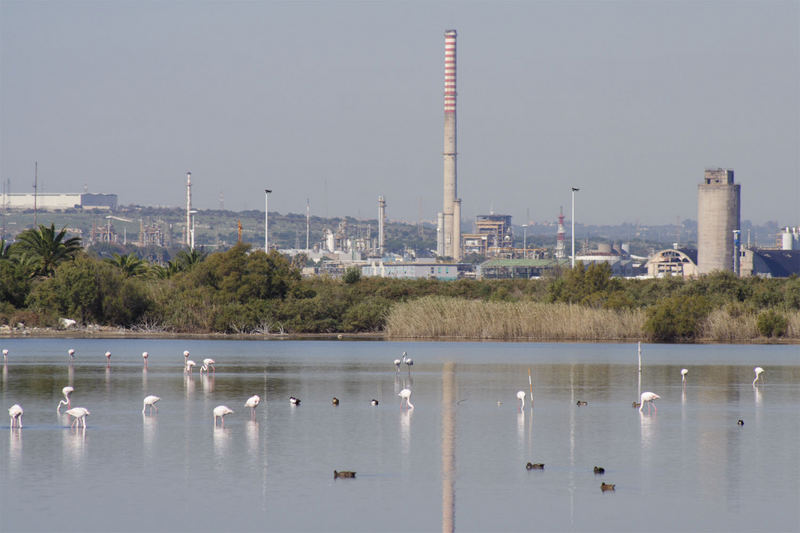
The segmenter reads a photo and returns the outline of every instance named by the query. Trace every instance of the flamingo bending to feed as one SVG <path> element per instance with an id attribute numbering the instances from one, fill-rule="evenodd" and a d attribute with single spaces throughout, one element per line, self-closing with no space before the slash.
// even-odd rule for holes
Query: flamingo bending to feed
<path id="1" fill-rule="evenodd" d="M 214 418 L 214 422 L 215 428 L 217 423 L 217 418 L 221 419 L 221 426 L 224 427 L 224 416 L 235 412 L 223 404 L 214 408 L 213 411 Z"/>
<path id="2" fill-rule="evenodd" d="M 684 368 L 680 371 L 682 377 L 682 381 L 685 385 L 686 378 L 687 373 L 688 375 L 688 369 Z"/>
<path id="3" fill-rule="evenodd" d="M 526 393 L 521 390 L 517 392 L 516 396 L 520 401 L 521 403 L 519 408 L 522 410 L 524 409 Z"/>
<path id="4" fill-rule="evenodd" d="M 77 427 L 77 424 L 82 421 L 83 428 L 86 428 L 86 416 L 90 414 L 89 410 L 85 408 L 81 407 L 77 407 L 66 410 L 66 414 L 74 418 L 73 422 L 70 425 L 70 427 L 75 426 Z"/>
<path id="5" fill-rule="evenodd" d="M 759 379 L 764 370 L 762 367 L 759 366 L 754 368 L 755 378 L 753 381 L 753 385 L 754 387 L 756 383 Z"/>
<path id="6" fill-rule="evenodd" d="M 651 404 L 657 414 L 657 408 L 653 402 L 657 399 L 660 399 L 660 396 L 652 392 L 644 392 L 641 394 L 639 412 L 642 412 L 643 407 L 646 402 L 648 405 L 648 414 L 650 411 Z"/>
<path id="7" fill-rule="evenodd" d="M 66 400 L 60 400 L 56 410 L 60 413 L 60 407 L 63 405 L 67 406 L 67 408 L 71 408 L 71 402 L 70 397 L 74 389 L 72 386 L 66 386 L 62 388 L 62 393 Z"/>
<path id="8" fill-rule="evenodd" d="M 196 364 L 193 360 L 187 360 L 185 366 L 184 373 L 191 375 L 192 373 L 193 367 L 197 365 Z"/>
<path id="9" fill-rule="evenodd" d="M 4 359 L 5 360 L 7 360 L 7 358 L 9 351 L 8 349 L 3 349 L 2 351 Z"/>
<path id="10" fill-rule="evenodd" d="M 68 353 L 70 360 L 74 359 L 75 357 L 75 351 L 74 349 L 70 349 L 69 348 Z"/>
<path id="11" fill-rule="evenodd" d="M 251 417 L 255 418 L 255 411 L 260 402 L 260 396 L 256 395 L 253 395 L 246 401 L 245 406 L 251 409 Z"/>
<path id="12" fill-rule="evenodd" d="M 152 415 L 154 408 L 157 413 L 158 409 L 157 402 L 160 401 L 160 397 L 153 395 L 149 395 L 144 398 L 143 403 L 143 407 L 142 412 L 143 416 L 148 405 L 150 408 L 150 414 Z"/>
<path id="13" fill-rule="evenodd" d="M 112 355 L 110 351 L 106 351 L 105 354 L 105 356 L 108 362 L 110 362 L 111 355 Z"/>
<path id="14" fill-rule="evenodd" d="M 200 369 L 200 373 L 203 374 L 204 372 L 207 374 L 210 368 L 215 374 L 215 363 L 214 359 L 208 358 L 203 359 L 203 364 Z"/>
<path id="15" fill-rule="evenodd" d="M 401 409 L 403 406 L 403 402 L 405 399 L 406 405 L 409 410 L 414 409 L 414 405 L 410 401 L 412 390 L 405 388 L 400 391 L 401 392 L 397 395 L 401 397 Z"/>
<path id="16" fill-rule="evenodd" d="M 396 372 L 399 372 L 400 367 L 402 362 L 402 360 L 398 358 L 396 358 L 393 362 L 396 368 Z"/>
<path id="17" fill-rule="evenodd" d="M 18 404 L 14 404 L 8 411 L 10 416 L 10 427 L 12 428 L 17 427 L 22 428 L 22 419 L 23 411 L 22 407 Z"/>

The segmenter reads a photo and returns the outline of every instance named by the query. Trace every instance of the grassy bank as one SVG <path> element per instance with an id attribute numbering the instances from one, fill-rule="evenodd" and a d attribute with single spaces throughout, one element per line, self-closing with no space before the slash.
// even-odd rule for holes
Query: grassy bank
<path id="1" fill-rule="evenodd" d="M 574 304 L 526 302 L 496 302 L 431 296 L 396 304 L 392 307 L 386 321 L 385 331 L 389 338 L 442 338 L 502 340 L 571 341 L 630 341 L 647 339 L 644 329 L 647 313 L 642 309 L 620 310 L 597 309 Z M 758 342 L 767 340 L 758 333 L 756 313 L 740 313 L 733 317 L 727 309 L 715 309 L 702 322 L 697 340 L 703 342 Z M 800 342 L 800 312 L 788 313 L 788 326 L 783 341 Z"/>

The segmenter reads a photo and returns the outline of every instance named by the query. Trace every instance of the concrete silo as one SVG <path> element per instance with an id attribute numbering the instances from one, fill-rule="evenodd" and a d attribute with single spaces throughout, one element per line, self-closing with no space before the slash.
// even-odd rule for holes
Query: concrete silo
<path id="1" fill-rule="evenodd" d="M 705 169 L 704 180 L 698 187 L 698 269 L 701 274 L 707 274 L 716 270 L 734 271 L 734 230 L 740 230 L 740 184 L 735 184 L 733 169 Z"/>

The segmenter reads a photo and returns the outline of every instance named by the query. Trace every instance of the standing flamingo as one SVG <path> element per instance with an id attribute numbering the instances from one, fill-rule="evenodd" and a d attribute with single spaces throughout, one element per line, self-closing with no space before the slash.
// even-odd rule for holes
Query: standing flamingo
<path id="1" fill-rule="evenodd" d="M 73 360 L 75 357 L 75 351 L 74 349 L 70 349 L 69 348 L 68 353 L 70 360 Z"/>
<path id="2" fill-rule="evenodd" d="M 15 422 L 17 427 L 22 428 L 22 419 L 23 411 L 22 407 L 18 404 L 14 404 L 8 411 L 10 416 L 10 427 L 13 428 L 15 427 Z"/>
<path id="3" fill-rule="evenodd" d="M 74 424 L 76 427 L 82 421 L 84 430 L 86 427 L 86 416 L 90 414 L 89 410 L 85 408 L 81 407 L 75 407 L 77 408 L 72 408 L 66 411 L 66 414 L 74 418 L 74 419 L 70 426 L 71 428 Z"/>
<path id="4" fill-rule="evenodd" d="M 409 357 L 408 357 L 406 352 L 403 352 L 402 356 L 402 360 L 407 366 L 409 373 L 410 371 L 410 367 L 414 364 L 413 360 Z"/>
<path id="5" fill-rule="evenodd" d="M 200 374 L 206 373 L 206 375 L 209 371 L 209 367 L 215 374 L 215 363 L 214 359 L 208 358 L 203 359 L 203 364 L 200 369 Z"/>
<path id="6" fill-rule="evenodd" d="M 399 372 L 400 367 L 402 362 L 402 360 L 398 358 L 396 358 L 393 362 L 396 368 L 396 372 Z"/>
<path id="7" fill-rule="evenodd" d="M 217 418 L 221 419 L 221 426 L 224 427 L 224 416 L 233 413 L 231 409 L 223 405 L 221 405 L 214 408 L 213 411 L 214 418 L 214 422 L 215 428 L 217 423 Z"/>
<path id="8" fill-rule="evenodd" d="M 764 371 L 765 370 L 761 367 L 759 366 L 754 368 L 755 378 L 753 381 L 753 386 L 755 386 L 756 382 L 759 380 L 760 376 Z"/>
<path id="9" fill-rule="evenodd" d="M 7 361 L 7 359 L 9 351 L 8 349 L 3 349 L 2 352 L 4 359 L 4 361 Z"/>
<path id="10" fill-rule="evenodd" d="M 255 411 L 260 402 L 260 396 L 254 395 L 249 398 L 244 405 L 251 409 L 251 417 L 255 419 Z"/>
<path id="11" fill-rule="evenodd" d="M 652 392 L 644 392 L 641 394 L 639 412 L 642 412 L 643 407 L 646 402 L 648 405 L 648 414 L 650 411 L 651 404 L 657 414 L 657 408 L 653 402 L 657 399 L 660 399 L 660 396 Z"/>
<path id="12" fill-rule="evenodd" d="M 196 364 L 193 360 L 187 360 L 185 366 L 184 373 L 191 375 L 192 373 L 193 367 L 197 365 Z"/>
<path id="13" fill-rule="evenodd" d="M 521 412 L 524 409 L 526 393 L 522 390 L 521 390 L 517 392 L 516 396 L 520 401 L 521 402 L 520 407 L 519 406 Z"/>
<path id="14" fill-rule="evenodd" d="M 107 363 L 110 363 L 111 355 L 112 355 L 110 351 L 106 351 L 105 354 L 106 360 L 107 358 Z"/>
<path id="15" fill-rule="evenodd" d="M 72 386 L 66 386 L 62 388 L 62 393 L 66 400 L 60 400 L 56 410 L 60 413 L 60 407 L 63 405 L 67 406 L 67 408 L 71 408 L 71 402 L 70 397 L 74 389 Z"/>
<path id="16" fill-rule="evenodd" d="M 150 408 L 150 414 L 153 415 L 153 408 L 157 413 L 158 409 L 157 402 L 160 401 L 160 397 L 153 395 L 149 395 L 144 398 L 143 403 L 143 407 L 142 412 L 143 416 L 148 405 Z"/>
<path id="17" fill-rule="evenodd" d="M 680 371 L 682 378 L 682 383 L 684 383 L 685 385 L 686 377 L 687 373 L 688 375 L 688 369 L 684 368 Z"/>
<path id="18" fill-rule="evenodd" d="M 188 361 L 190 354 L 191 353 L 187 350 L 186 349 L 183 353 L 184 358 L 185 362 L 184 364 Z"/>
<path id="19" fill-rule="evenodd" d="M 400 391 L 401 392 L 397 395 L 401 397 L 401 410 L 403 406 L 403 402 L 405 399 L 406 405 L 409 410 L 414 409 L 414 405 L 410 401 L 412 390 L 405 388 Z"/>

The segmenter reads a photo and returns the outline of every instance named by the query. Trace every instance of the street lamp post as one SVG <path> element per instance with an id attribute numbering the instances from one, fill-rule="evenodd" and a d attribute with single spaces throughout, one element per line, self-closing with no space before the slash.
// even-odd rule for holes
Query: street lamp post
<path id="1" fill-rule="evenodd" d="M 268 195 L 273 191 L 269 189 L 265 189 L 265 253 L 269 254 L 268 230 Z"/>
<path id="2" fill-rule="evenodd" d="M 572 201 L 571 228 L 571 234 L 572 232 L 571 241 L 572 252 L 571 259 L 571 267 L 574 268 L 575 266 L 575 193 L 581 189 L 575 187 L 571 187 L 572 195 L 571 193 Z"/>
<path id="3" fill-rule="evenodd" d="M 523 258 L 527 258 L 527 239 L 526 241 L 527 234 L 527 230 L 528 224 L 524 224 L 522 225 L 524 233 L 523 246 Z"/>

